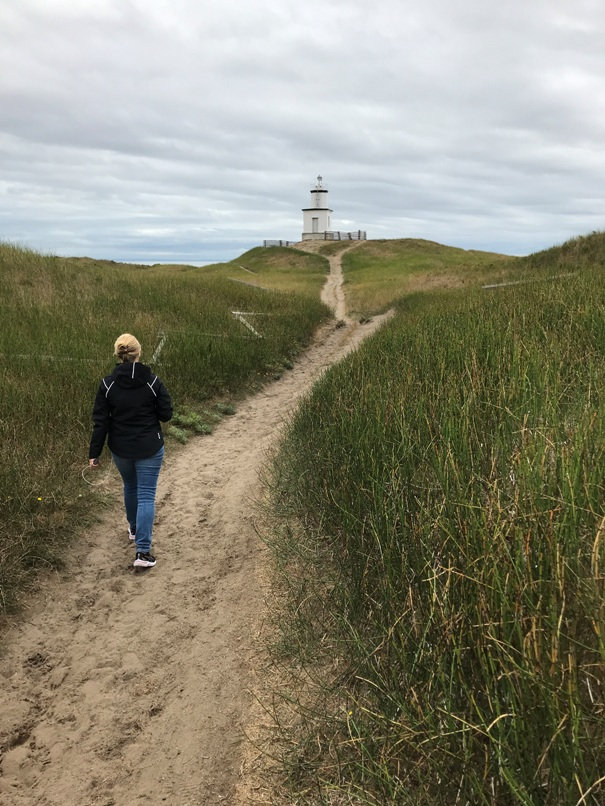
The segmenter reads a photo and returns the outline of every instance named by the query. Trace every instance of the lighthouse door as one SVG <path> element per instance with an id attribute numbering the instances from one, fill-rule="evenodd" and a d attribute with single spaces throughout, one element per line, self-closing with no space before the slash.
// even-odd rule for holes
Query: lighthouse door
<path id="1" fill-rule="evenodd" d="M 318 233 L 319 231 L 319 218 L 317 217 L 313 217 L 312 220 L 312 232 L 314 233 Z"/>

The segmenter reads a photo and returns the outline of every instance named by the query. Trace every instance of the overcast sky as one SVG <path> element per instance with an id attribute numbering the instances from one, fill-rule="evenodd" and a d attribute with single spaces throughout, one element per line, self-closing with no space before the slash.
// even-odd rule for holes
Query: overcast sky
<path id="1" fill-rule="evenodd" d="M 231 259 L 268 238 L 301 239 L 302 213 L 318 173 L 324 177 L 334 230 L 366 230 L 369 238 L 420 237 L 456 246 L 524 255 L 605 226 L 605 1 L 589 0 L 289 0 L 0 0 L 0 239 L 52 253 L 131 261 L 204 263 Z"/>

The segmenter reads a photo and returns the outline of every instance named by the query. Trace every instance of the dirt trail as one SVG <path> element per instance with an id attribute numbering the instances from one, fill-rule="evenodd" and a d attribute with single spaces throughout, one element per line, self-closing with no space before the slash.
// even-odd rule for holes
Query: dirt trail
<path id="1" fill-rule="evenodd" d="M 330 272 L 321 294 L 321 300 L 333 310 L 336 319 L 350 324 L 353 322 L 346 316 L 346 306 L 343 277 L 341 261 L 344 254 L 360 245 L 363 241 L 357 241 L 350 246 L 344 249 L 339 253 L 328 258 L 330 265 Z"/>
<path id="2" fill-rule="evenodd" d="M 35 602 L 5 637 L 0 666 L 0 805 L 63 806 L 153 804 L 231 806 L 235 801 L 243 750 L 243 728 L 250 708 L 254 637 L 263 615 L 263 594 L 257 581 L 263 556 L 250 514 L 250 502 L 258 493 L 258 476 L 268 448 L 277 441 L 285 417 L 323 371 L 346 354 L 381 323 L 378 318 L 368 325 L 326 326 L 291 372 L 242 404 L 235 415 L 224 420 L 211 436 L 197 438 L 181 450 L 169 450 L 159 483 L 153 547 L 159 564 L 148 572 L 135 573 L 131 566 L 133 551 L 119 499 L 120 487 L 115 469 L 103 469 L 116 502 L 73 548 L 64 571 L 45 581 Z M 331 275 L 335 301 L 343 283 Z M 332 261 L 332 275 L 339 270 L 339 261 Z"/>

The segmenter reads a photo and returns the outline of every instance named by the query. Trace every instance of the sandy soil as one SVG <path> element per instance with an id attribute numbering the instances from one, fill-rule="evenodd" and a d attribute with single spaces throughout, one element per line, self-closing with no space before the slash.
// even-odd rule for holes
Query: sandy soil
<path id="1" fill-rule="evenodd" d="M 38 597 L 4 637 L 0 669 L 0 804 L 40 806 L 162 804 L 180 806 L 246 803 L 242 766 L 251 711 L 251 684 L 255 670 L 254 638 L 263 619 L 264 552 L 254 529 L 251 506 L 259 491 L 259 475 L 269 447 L 275 444 L 287 415 L 325 369 L 345 355 L 381 323 L 379 318 L 365 325 L 325 326 L 292 371 L 240 405 L 235 416 L 225 418 L 212 435 L 195 439 L 182 449 L 169 449 L 159 483 L 153 546 L 159 564 L 146 572 L 132 570 L 133 549 L 120 503 L 120 485 L 115 468 L 103 468 L 95 479 L 108 484 L 117 501 L 73 548 L 63 572 L 43 581 Z M 335 257 L 324 297 L 336 310 L 337 319 L 345 320 L 339 257 Z"/>

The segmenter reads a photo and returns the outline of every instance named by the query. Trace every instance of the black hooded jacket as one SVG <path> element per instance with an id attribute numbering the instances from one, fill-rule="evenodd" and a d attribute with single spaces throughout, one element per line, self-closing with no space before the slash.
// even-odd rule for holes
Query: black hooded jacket
<path id="1" fill-rule="evenodd" d="M 111 451 L 121 457 L 133 459 L 147 458 L 155 454 L 164 443 L 160 422 L 170 421 L 173 413 L 171 399 L 162 381 L 152 373 L 148 366 L 138 362 L 117 364 L 112 374 L 101 381 L 94 403 L 93 414 L 93 429 L 90 445 L 89 458 L 99 458 L 106 438 Z"/>

